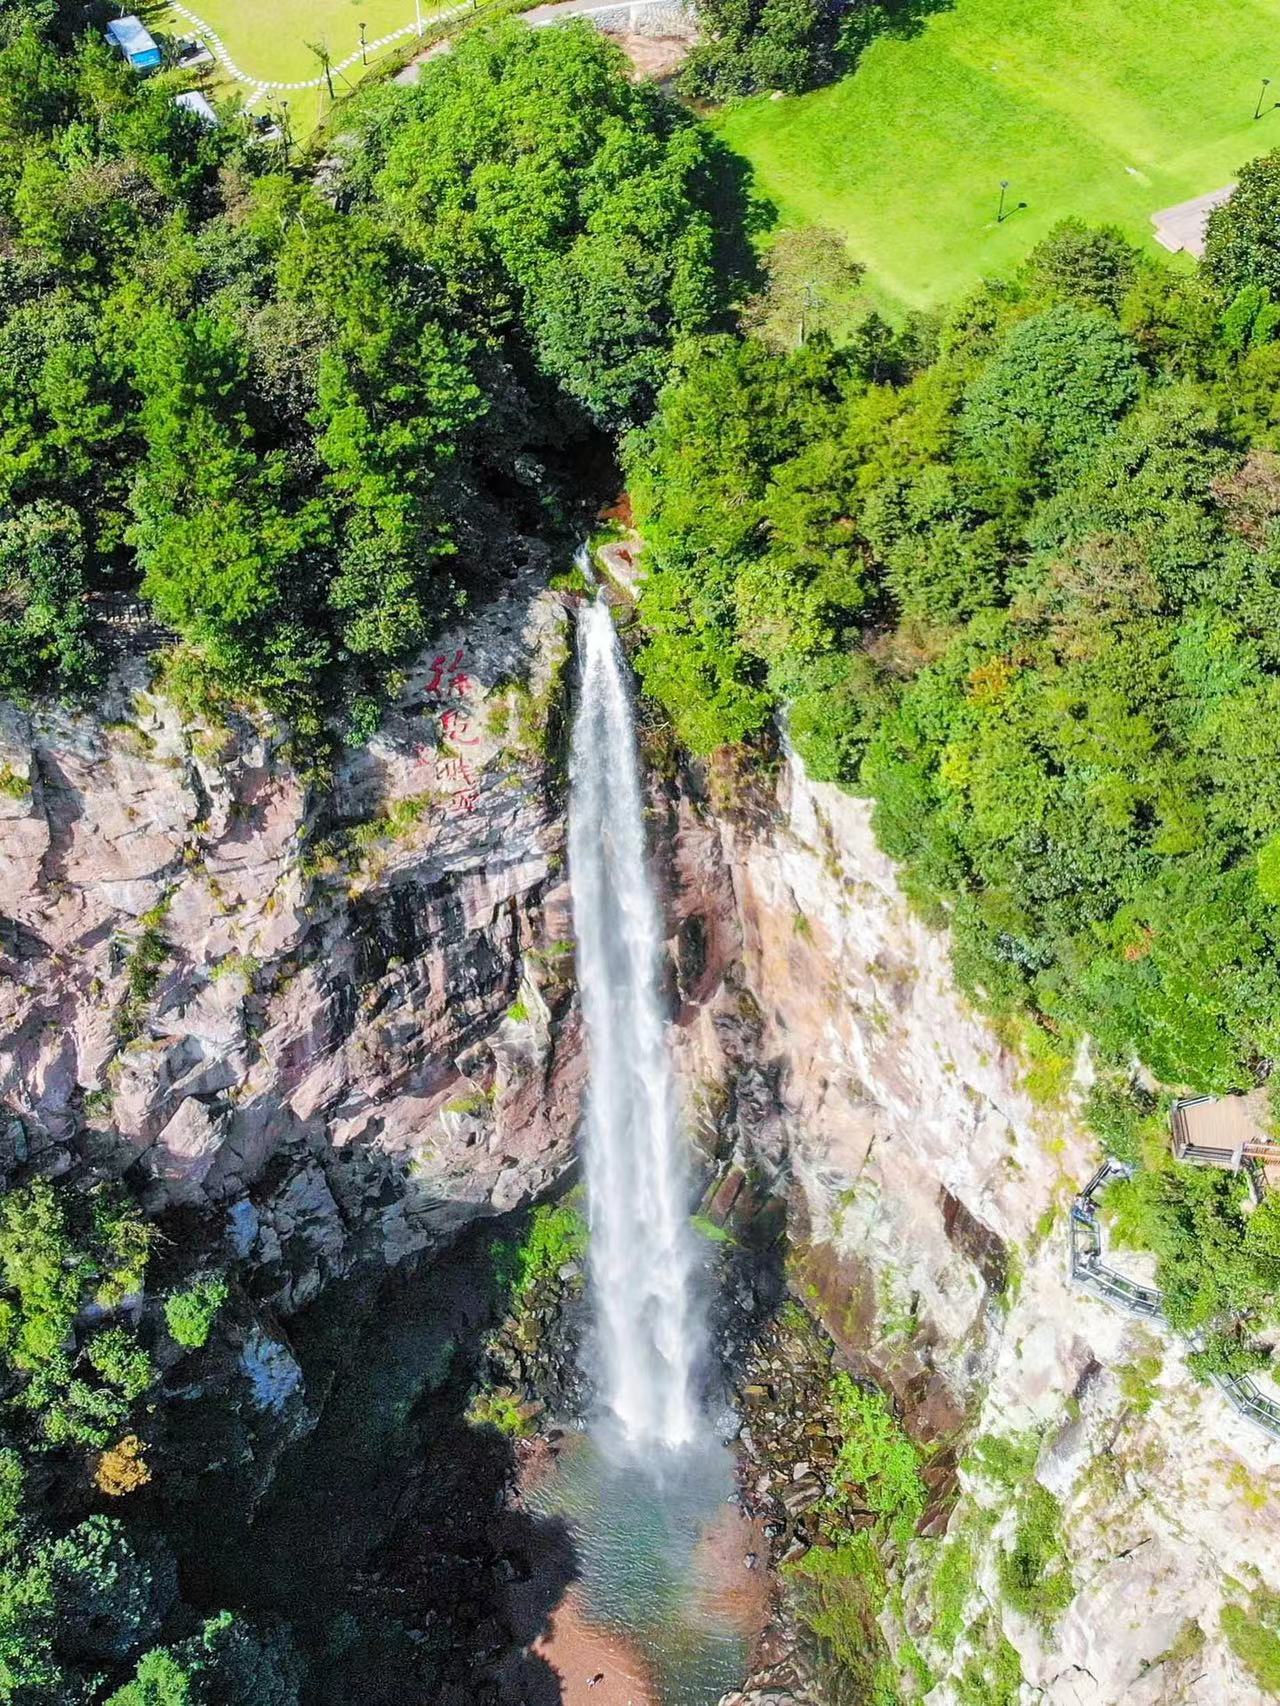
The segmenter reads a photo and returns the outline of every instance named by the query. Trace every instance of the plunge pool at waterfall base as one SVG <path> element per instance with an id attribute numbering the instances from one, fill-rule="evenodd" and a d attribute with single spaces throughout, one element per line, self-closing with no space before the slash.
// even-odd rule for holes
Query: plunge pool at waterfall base
<path id="1" fill-rule="evenodd" d="M 537 1649 L 560 1678 L 562 1706 L 716 1706 L 724 1693 L 742 1684 L 755 1638 L 768 1618 L 771 1588 L 767 1542 L 733 1501 L 733 1457 L 715 1438 L 680 1451 L 651 1451 L 639 1458 L 593 1434 L 570 1434 L 528 1466 L 521 1502 L 532 1514 L 565 1522 L 572 1539 L 578 1573 Z"/>

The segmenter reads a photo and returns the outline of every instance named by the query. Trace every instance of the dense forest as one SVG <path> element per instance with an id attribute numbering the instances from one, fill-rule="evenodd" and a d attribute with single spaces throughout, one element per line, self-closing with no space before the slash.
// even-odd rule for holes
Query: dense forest
<path id="1" fill-rule="evenodd" d="M 677 107 L 624 77 L 621 58 L 589 30 L 533 35 L 515 24 L 467 42 L 415 90 L 377 91 L 358 115 L 339 207 L 233 122 L 211 129 L 177 106 L 164 77 L 140 82 L 92 30 L 64 36 L 52 5 L 7 9 L 0 47 L 0 689 L 85 689 L 96 679 L 104 618 L 136 592 L 182 641 L 173 680 L 188 689 L 260 695 L 312 736 L 339 706 L 356 733 L 374 726 L 380 687 L 472 583 L 492 582 L 517 530 L 555 529 L 573 498 L 570 462 L 589 460 L 595 441 L 648 413 L 671 342 L 724 324 L 736 270 L 718 235 L 733 187 L 708 136 Z"/>
<path id="2" fill-rule="evenodd" d="M 1038 1059 L 1047 1088 L 1087 1032 L 1102 1063 L 1144 1062 L 1162 1082 L 1218 1092 L 1247 1083 L 1280 1042 L 1280 721 L 1280 559 L 1273 525 L 1280 503 L 1274 394 L 1280 351 L 1266 280 L 1276 269 L 1274 159 L 1248 169 L 1237 197 L 1217 216 L 1206 266 L 1191 276 L 1141 260 L 1117 234 L 1062 226 L 1009 282 L 991 284 L 939 321 L 896 332 L 870 321 L 839 347 L 817 337 L 790 351 L 729 337 L 687 346 L 653 421 L 628 440 L 627 461 L 653 571 L 642 601 L 650 638 L 641 674 L 696 752 L 757 736 L 777 710 L 814 776 L 872 796 L 880 842 L 902 863 L 913 900 L 951 933 L 960 982 Z"/>
<path id="3" fill-rule="evenodd" d="M 625 456 L 651 571 L 643 592 L 642 678 L 694 752 L 762 741 L 777 718 L 812 775 L 872 799 L 874 829 L 922 914 L 948 930 L 958 981 L 1027 1063 L 1027 1086 L 1049 1104 L 1064 1096 L 1087 1038 L 1094 1081 L 1087 1112 L 1107 1151 L 1140 1170 L 1109 1193 L 1114 1238 L 1156 1252 L 1170 1320 L 1199 1337 L 1194 1366 L 1235 1373 L 1269 1360 L 1252 1331 L 1273 1317 L 1280 1276 L 1274 1196 L 1252 1217 L 1241 1180 L 1171 1162 L 1167 1118 L 1174 1089 L 1221 1093 L 1268 1080 L 1280 1036 L 1280 378 L 1280 156 L 1244 167 L 1236 196 L 1212 216 L 1205 262 L 1192 274 L 1145 260 L 1116 232 L 1062 224 L 1010 280 L 992 282 L 945 315 L 892 329 L 869 316 L 840 341 L 805 334 L 794 307 L 790 335 L 717 337 L 685 346 L 652 421 L 628 437 Z"/>

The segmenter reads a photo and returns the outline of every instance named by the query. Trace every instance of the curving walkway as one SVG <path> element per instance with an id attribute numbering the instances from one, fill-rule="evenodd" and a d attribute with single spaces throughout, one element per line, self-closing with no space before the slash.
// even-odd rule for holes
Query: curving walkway
<path id="1" fill-rule="evenodd" d="M 1069 1281 L 1105 1303 L 1136 1317 L 1165 1321 L 1160 1290 L 1138 1284 L 1104 1263 L 1097 1195 L 1111 1180 L 1129 1177 L 1130 1167 L 1107 1159 L 1073 1201 L 1070 1220 Z M 1238 1414 L 1272 1436 L 1280 1440 L 1280 1405 L 1264 1396 L 1257 1384 L 1247 1375 L 1232 1377 L 1213 1375 L 1212 1382 Z M 1184 1336 L 1193 1349 L 1199 1348 L 1197 1335 Z"/>
<path id="2" fill-rule="evenodd" d="M 624 16 L 628 27 L 635 28 L 640 14 L 664 19 L 672 34 L 692 36 L 695 28 L 694 13 L 685 0 L 556 0 L 522 14 L 526 22 L 535 29 L 571 17 L 595 18 Z M 307 80 L 289 81 L 261 78 L 243 70 L 232 57 L 218 33 L 206 21 L 179 0 L 170 0 L 171 9 L 198 31 L 219 64 L 231 78 L 254 89 L 250 104 L 269 91 L 291 92 L 324 87 L 328 78 L 323 74 Z M 362 64 L 394 44 L 435 25 L 479 10 L 483 0 L 459 0 L 454 4 L 422 16 L 399 29 L 365 44 L 340 61 L 329 64 L 329 76 L 342 75 L 358 63 Z"/>
<path id="3" fill-rule="evenodd" d="M 258 77 L 246 72 L 236 64 L 216 31 L 204 20 L 178 0 L 170 0 L 171 9 L 198 30 L 217 61 L 234 80 L 249 85 L 258 91 L 299 91 L 323 87 L 327 80 L 324 74 L 307 80 L 285 81 Z M 471 0 L 462 2 L 424 16 L 386 35 L 366 43 L 363 51 L 358 48 L 341 62 L 331 62 L 329 75 L 340 75 L 369 56 L 373 56 L 399 41 L 441 21 L 468 13 L 475 9 Z"/>

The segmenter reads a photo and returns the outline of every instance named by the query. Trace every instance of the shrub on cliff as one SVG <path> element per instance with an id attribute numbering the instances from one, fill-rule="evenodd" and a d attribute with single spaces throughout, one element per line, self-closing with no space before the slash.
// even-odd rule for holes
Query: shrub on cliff
<path id="1" fill-rule="evenodd" d="M 155 1648 L 140 1660 L 133 1680 L 111 1695 L 105 1706 L 298 1706 L 305 1670 L 288 1629 L 275 1620 L 251 1620 L 229 1611 L 206 1620 L 198 1634 L 170 1648 Z"/>
<path id="2" fill-rule="evenodd" d="M 63 1189 L 44 1179 L 11 1193 L 0 1206 L 0 1353 L 16 1377 L 16 1401 L 35 1416 L 44 1438 L 53 1445 L 73 1443 L 106 1446 L 133 1403 L 155 1378 L 151 1362 L 127 1327 L 108 1327 L 75 1342 L 76 1320 L 82 1305 L 92 1299 L 111 1303 L 140 1286 L 150 1240 L 149 1229 L 130 1203 L 103 1190 L 90 1195 Z"/>
<path id="3" fill-rule="evenodd" d="M 1280 1596 L 1260 1588 L 1252 1595 L 1248 1606 L 1229 1604 L 1223 1607 L 1220 1616 L 1221 1628 L 1230 1648 L 1260 1688 L 1269 1694 L 1280 1694 Z"/>
<path id="4" fill-rule="evenodd" d="M 202 1348 L 207 1342 L 213 1323 L 228 1294 L 227 1281 L 221 1273 L 200 1274 L 189 1286 L 169 1293 L 164 1305 L 166 1323 L 173 1338 L 185 1348 Z"/>
<path id="5" fill-rule="evenodd" d="M 498 1242 L 493 1251 L 495 1278 L 511 1309 L 519 1311 L 541 1287 L 554 1280 L 562 1266 L 582 1261 L 587 1249 L 588 1227 L 574 1201 L 555 1204 L 541 1204 L 533 1210 L 524 1235 L 518 1243 Z"/>
<path id="6" fill-rule="evenodd" d="M 1075 1592 L 1062 1534 L 1062 1508 L 1058 1499 L 1037 1481 L 1028 1481 L 1019 1500 L 1012 1544 L 1000 1551 L 997 1560 L 997 1575 L 1004 1597 L 1016 1610 L 1049 1625 L 1066 1609 Z"/>
<path id="7" fill-rule="evenodd" d="M 883 1518 L 886 1528 L 902 1548 L 908 1544 L 925 1509 L 928 1494 L 921 1476 L 920 1452 L 895 1416 L 887 1399 L 878 1391 L 859 1386 L 848 1373 L 840 1371 L 832 1379 L 831 1396 L 841 1439 L 832 1475 L 836 1488 L 835 1502 L 838 1509 L 871 1511 Z"/>

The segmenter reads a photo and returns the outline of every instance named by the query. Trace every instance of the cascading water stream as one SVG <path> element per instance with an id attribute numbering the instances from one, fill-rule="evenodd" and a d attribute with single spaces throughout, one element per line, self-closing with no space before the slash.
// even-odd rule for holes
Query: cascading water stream
<path id="1" fill-rule="evenodd" d="M 677 1123 L 661 999 L 662 943 L 659 912 L 648 874 L 634 715 L 624 660 L 607 604 L 602 594 L 578 614 L 580 693 L 573 729 L 570 774 L 569 851 L 580 995 L 588 1036 L 590 1075 L 586 1113 L 586 1172 L 591 1225 L 590 1258 L 603 1398 L 631 1445 L 679 1448 L 692 1444 L 703 1431 L 696 1386 L 704 1330 L 694 1296 L 695 1261 L 688 1218 L 687 1172 Z"/>
<path id="2" fill-rule="evenodd" d="M 589 1257 L 603 1426 L 563 1443 L 527 1495 L 530 1509 L 569 1522 L 579 1568 L 570 1597 L 589 1640 L 604 1641 L 585 1662 L 575 1655 L 563 1662 L 567 1703 L 587 1706 L 584 1690 L 604 1681 L 609 1700 L 647 1706 L 713 1706 L 743 1674 L 748 1639 L 768 1612 L 743 1556 L 760 1545 L 733 1504 L 733 1461 L 700 1401 L 700 1372 L 708 1335 L 696 1283 L 699 1265 L 689 1214 L 689 1175 L 678 1123 L 662 1005 L 663 939 L 660 910 L 647 870 L 642 787 L 629 675 L 603 594 L 578 614 L 579 699 L 572 734 L 569 816 L 570 878 L 577 939 L 577 975 L 590 1059 L 584 1143 L 590 1227 Z M 585 550 L 578 563 L 591 576 Z"/>

